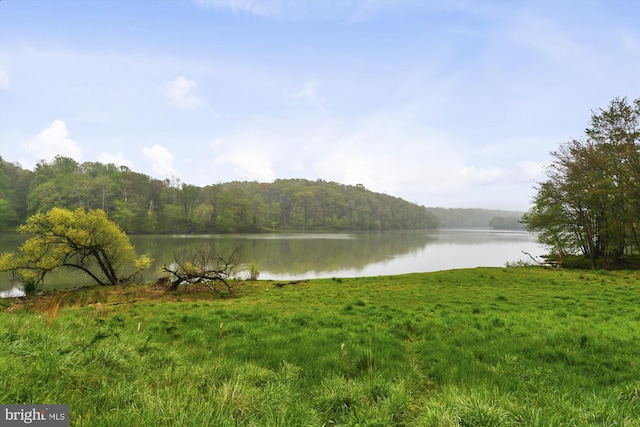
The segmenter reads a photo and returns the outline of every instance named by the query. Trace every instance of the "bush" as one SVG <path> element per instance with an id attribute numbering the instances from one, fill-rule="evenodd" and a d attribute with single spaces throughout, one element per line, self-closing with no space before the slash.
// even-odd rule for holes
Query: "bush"
<path id="1" fill-rule="evenodd" d="M 260 276 L 260 271 L 258 270 L 257 265 L 254 261 L 250 264 L 249 271 L 250 275 L 249 279 L 253 281 L 258 280 L 259 274 Z"/>
<path id="2" fill-rule="evenodd" d="M 35 279 L 31 279 L 26 281 L 23 283 L 23 289 L 25 293 L 25 295 L 31 295 L 35 293 L 37 289 L 37 283 Z"/>

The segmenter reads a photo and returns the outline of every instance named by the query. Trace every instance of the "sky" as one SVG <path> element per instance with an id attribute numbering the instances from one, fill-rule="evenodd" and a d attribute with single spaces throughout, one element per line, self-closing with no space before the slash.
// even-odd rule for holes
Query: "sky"
<path id="1" fill-rule="evenodd" d="M 303 178 L 357 185 L 429 207 L 528 210 L 552 151 L 574 138 L 581 138 L 593 111 L 607 106 L 615 97 L 640 97 L 640 2 L 633 0 L 508 0 L 0 0 L 0 157 L 32 170 L 39 160 L 51 161 L 58 154 L 83 162 L 115 163 L 158 179 L 168 179 L 199 186 L 234 181 L 271 182 L 276 179 Z"/>

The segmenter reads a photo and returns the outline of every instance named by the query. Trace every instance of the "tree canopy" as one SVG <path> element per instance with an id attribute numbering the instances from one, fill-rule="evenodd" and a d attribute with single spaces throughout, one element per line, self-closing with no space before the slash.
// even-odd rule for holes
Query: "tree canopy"
<path id="1" fill-rule="evenodd" d="M 56 207 L 73 210 L 78 208 L 103 210 L 109 218 L 127 233 L 173 233 L 256 232 L 268 230 L 363 230 L 435 228 L 439 221 L 428 209 L 395 197 L 369 191 L 361 185 L 344 185 L 332 182 L 297 179 L 277 180 L 273 183 L 235 182 L 206 185 L 202 187 L 181 183 L 179 179 L 158 180 L 133 171 L 126 167 L 91 162 L 79 163 L 72 159 L 59 156 L 50 162 L 40 161 L 33 171 L 24 170 L 18 165 L 0 160 L 0 230 L 12 230 L 30 215 Z"/>
<path id="2" fill-rule="evenodd" d="M 82 270 L 99 284 L 119 284 L 127 281 L 137 272 L 150 266 L 150 259 L 144 255 L 138 258 L 125 233 L 113 222 L 108 220 L 104 211 L 79 208 L 73 211 L 59 208 L 54 208 L 45 213 L 37 213 L 28 218 L 25 224 L 19 227 L 19 232 L 31 235 L 18 249 L 15 253 L 5 253 L 0 258 L 0 271 L 15 271 L 25 280 L 35 280 L 39 285 L 47 273 L 57 268 L 73 268 Z"/>
<path id="3" fill-rule="evenodd" d="M 598 109 L 592 113 L 590 124 L 583 139 L 574 139 L 560 146 L 558 150 L 551 153 L 552 160 L 546 170 L 547 180 L 539 184 L 532 208 L 523 219 L 529 230 L 537 233 L 540 242 L 547 245 L 562 258 L 566 254 L 582 254 L 589 258 L 593 269 L 600 259 L 605 269 L 622 261 L 624 256 L 636 253 L 640 250 L 640 98 L 630 102 L 625 98 L 615 98 L 606 109 Z"/>

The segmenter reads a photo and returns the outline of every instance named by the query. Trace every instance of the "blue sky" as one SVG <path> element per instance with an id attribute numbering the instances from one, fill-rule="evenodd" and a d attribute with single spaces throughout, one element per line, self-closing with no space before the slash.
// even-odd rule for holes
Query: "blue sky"
<path id="1" fill-rule="evenodd" d="M 633 0 L 493 1 L 339 0 L 0 0 L 0 156 L 31 169 L 39 159 L 51 160 L 57 153 L 83 161 L 113 162 L 160 179 L 175 177 L 185 184 L 204 185 L 237 180 L 269 182 L 279 178 L 307 178 L 359 185 L 427 206 L 527 210 L 550 153 L 561 144 L 584 134 L 592 110 L 606 106 L 615 96 L 640 97 L 640 2 Z"/>

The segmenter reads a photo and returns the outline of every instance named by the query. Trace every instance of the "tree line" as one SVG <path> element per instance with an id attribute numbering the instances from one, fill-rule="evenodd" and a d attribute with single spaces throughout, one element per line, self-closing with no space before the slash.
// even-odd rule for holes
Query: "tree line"
<path id="1" fill-rule="evenodd" d="M 80 163 L 68 157 L 57 156 L 52 161 L 39 161 L 33 171 L 22 168 L 19 164 L 6 162 L 0 156 L 0 230 L 13 230 L 34 213 L 48 211 L 55 207 L 73 210 L 78 208 L 103 210 L 111 220 L 128 233 L 206 233 L 257 232 L 277 230 L 371 230 L 436 228 L 439 220 L 428 209 L 388 195 L 372 192 L 360 185 L 353 186 L 320 180 L 290 179 L 277 180 L 272 183 L 234 182 L 215 184 L 200 187 L 183 183 L 177 178 L 159 180 L 131 170 L 127 167 L 95 162 Z"/>
<path id="2" fill-rule="evenodd" d="M 539 184 L 532 208 L 523 218 L 529 230 L 537 233 L 539 241 L 550 247 L 561 262 L 565 255 L 582 254 L 589 260 L 592 268 L 599 266 L 608 269 L 636 256 L 640 250 L 640 98 L 630 102 L 625 98 L 615 98 L 605 109 L 601 108 L 592 112 L 590 123 L 583 138 L 570 140 L 551 153 L 552 159 L 546 171 L 547 179 Z"/>
<path id="3" fill-rule="evenodd" d="M 523 212 L 514 211 L 472 208 L 444 208 L 439 207 L 428 209 L 435 214 L 441 227 L 490 227 L 494 229 L 523 229 L 524 225 L 520 222 L 522 218 Z"/>

